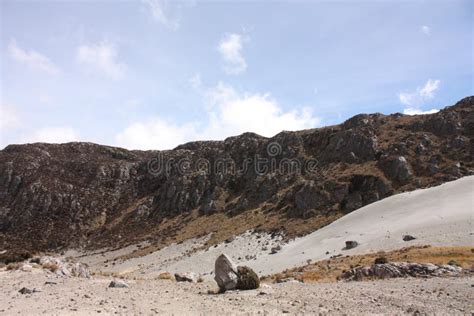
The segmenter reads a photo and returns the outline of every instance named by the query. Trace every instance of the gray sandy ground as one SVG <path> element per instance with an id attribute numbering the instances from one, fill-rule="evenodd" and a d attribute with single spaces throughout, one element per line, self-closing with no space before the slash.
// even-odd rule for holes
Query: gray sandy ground
<path id="1" fill-rule="evenodd" d="M 217 295 L 207 294 L 208 289 L 215 289 L 215 283 L 209 282 L 195 284 L 187 283 L 178 283 L 167 280 L 129 280 L 130 288 L 107 288 L 110 278 L 81 279 L 77 278 L 56 278 L 51 274 L 36 270 L 32 272 L 10 271 L 0 271 L 0 314 L 11 315 L 26 315 L 49 314 L 61 315 L 98 314 L 220 314 L 280 314 L 284 313 L 297 314 L 408 314 L 421 313 L 446 315 L 463 314 L 471 314 L 474 310 L 472 299 L 474 277 L 418 279 L 397 279 L 362 282 L 306 284 L 299 283 L 265 284 L 257 290 L 233 292 Z M 36 288 L 42 292 L 24 295 L 17 292 L 23 287 Z M 58 284 L 46 285 L 44 281 L 54 281 Z"/>

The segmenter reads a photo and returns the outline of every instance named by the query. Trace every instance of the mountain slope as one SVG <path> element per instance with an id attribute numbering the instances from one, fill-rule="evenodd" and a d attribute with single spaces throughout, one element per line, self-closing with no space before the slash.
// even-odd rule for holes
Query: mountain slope
<path id="1" fill-rule="evenodd" d="M 431 186 L 472 174 L 474 169 L 474 97 L 468 97 L 436 114 L 420 116 L 365 114 L 358 115 L 339 125 L 295 132 L 282 132 L 270 138 L 248 133 L 221 141 L 190 142 L 168 151 L 133 151 L 88 143 L 10 145 L 0 152 L 0 248 L 24 247 L 39 250 L 84 246 L 92 248 L 107 246 L 121 246 L 140 240 L 149 240 L 156 247 L 214 231 L 213 243 L 252 228 L 286 233 L 288 237 L 309 233 L 356 209 L 396 193 Z"/>

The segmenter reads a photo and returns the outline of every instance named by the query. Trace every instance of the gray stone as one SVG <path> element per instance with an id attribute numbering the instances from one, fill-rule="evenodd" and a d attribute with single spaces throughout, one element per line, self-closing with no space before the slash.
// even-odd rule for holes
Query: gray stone
<path id="1" fill-rule="evenodd" d="M 417 238 L 411 235 L 403 235 L 402 239 L 404 240 L 402 241 L 409 241 L 414 240 Z"/>
<path id="2" fill-rule="evenodd" d="M 346 241 L 345 244 L 345 248 L 343 249 L 347 250 L 352 249 L 358 246 L 358 242 L 356 241 Z"/>
<path id="3" fill-rule="evenodd" d="M 232 261 L 227 255 L 222 254 L 215 260 L 215 275 L 214 279 L 217 283 L 221 291 L 231 290 L 236 289 L 238 282 L 238 274 L 236 265 Z"/>
<path id="4" fill-rule="evenodd" d="M 128 288 L 129 286 L 125 281 L 121 280 L 112 280 L 109 285 L 108 287 L 111 288 Z"/>
<path id="5" fill-rule="evenodd" d="M 174 275 L 177 282 L 187 282 L 196 283 L 197 281 L 197 277 L 195 273 L 190 272 L 187 272 L 183 273 L 175 273 Z"/>

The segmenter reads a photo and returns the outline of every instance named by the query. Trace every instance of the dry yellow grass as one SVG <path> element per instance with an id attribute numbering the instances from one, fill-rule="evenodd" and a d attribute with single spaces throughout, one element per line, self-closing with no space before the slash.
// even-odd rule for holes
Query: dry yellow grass
<path id="1" fill-rule="evenodd" d="M 50 270 L 52 272 L 56 272 L 59 268 L 59 266 L 57 264 L 53 263 L 46 263 L 42 265 L 43 269 Z"/>
<path id="2" fill-rule="evenodd" d="M 6 266 L 6 270 L 17 270 L 19 269 L 24 265 L 21 263 L 16 262 L 17 263 L 10 263 Z"/>
<path id="3" fill-rule="evenodd" d="M 267 281 L 278 281 L 278 280 L 291 277 L 304 282 L 334 282 L 343 272 L 359 266 L 367 266 L 373 264 L 375 259 L 379 257 L 384 257 L 390 262 L 412 262 L 423 263 L 446 264 L 456 264 L 464 268 L 474 269 L 474 247 L 442 247 L 420 246 L 414 246 L 390 252 L 380 252 L 363 255 L 340 257 L 321 261 L 309 264 L 305 266 L 289 270 L 264 278 Z"/>
<path id="4" fill-rule="evenodd" d="M 157 279 L 164 280 L 173 280 L 174 278 L 172 274 L 168 272 L 163 272 L 158 275 Z"/>

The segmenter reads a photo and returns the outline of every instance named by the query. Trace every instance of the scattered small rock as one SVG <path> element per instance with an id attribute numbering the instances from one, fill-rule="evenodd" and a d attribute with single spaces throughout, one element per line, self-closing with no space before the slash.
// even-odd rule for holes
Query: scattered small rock
<path id="1" fill-rule="evenodd" d="M 409 241 L 414 240 L 417 238 L 411 235 L 403 235 L 403 241 Z"/>
<path id="2" fill-rule="evenodd" d="M 51 281 L 47 281 L 46 280 L 45 285 L 56 285 L 57 283 L 58 282 Z"/>
<path id="3" fill-rule="evenodd" d="M 345 244 L 345 248 L 343 249 L 347 250 L 352 249 L 358 246 L 358 242 L 356 241 L 346 241 Z"/>
<path id="4" fill-rule="evenodd" d="M 388 259 L 385 257 L 378 257 L 374 260 L 374 264 L 384 264 L 388 263 Z"/>
<path id="5" fill-rule="evenodd" d="M 197 275 L 191 272 L 186 272 L 184 273 L 175 273 L 174 275 L 177 282 L 187 282 L 196 283 L 197 281 Z"/>
<path id="6" fill-rule="evenodd" d="M 275 254 L 281 250 L 281 246 L 279 245 L 276 246 L 271 248 L 270 254 Z"/>
<path id="7" fill-rule="evenodd" d="M 121 280 L 115 280 L 111 281 L 108 287 L 111 288 L 128 288 L 129 286 L 125 281 Z"/>
<path id="8" fill-rule="evenodd" d="M 25 294 L 30 294 L 38 292 L 42 292 L 41 291 L 35 288 L 31 289 L 24 287 L 18 291 L 20 292 L 18 293 Z"/>

